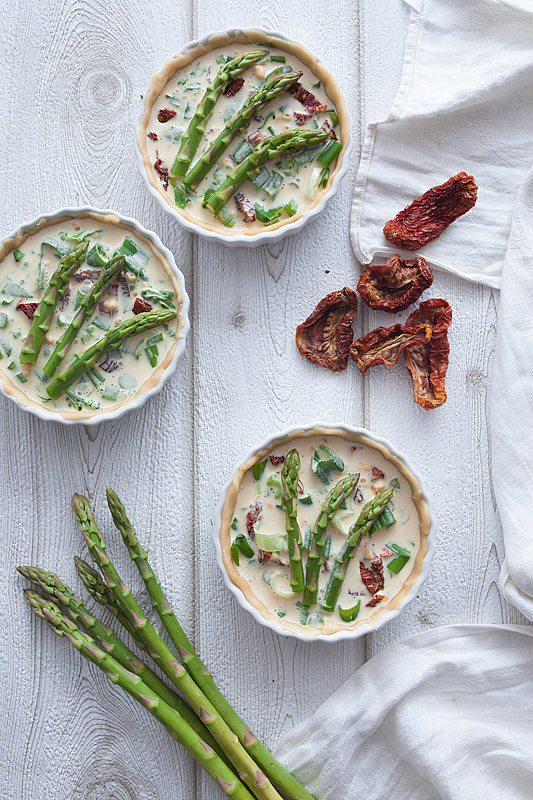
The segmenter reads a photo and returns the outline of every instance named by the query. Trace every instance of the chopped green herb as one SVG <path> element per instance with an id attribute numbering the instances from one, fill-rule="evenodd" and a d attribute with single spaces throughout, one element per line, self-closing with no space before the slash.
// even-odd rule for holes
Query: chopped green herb
<path id="1" fill-rule="evenodd" d="M 320 445 L 314 452 L 311 461 L 311 468 L 313 473 L 325 484 L 330 483 L 330 475 L 331 471 L 343 472 L 344 468 L 344 463 L 341 458 L 325 445 Z M 322 450 L 328 453 L 329 458 L 325 459 L 321 457 L 319 451 Z"/>
<path id="2" fill-rule="evenodd" d="M 23 253 L 18 249 L 17 249 L 13 251 L 13 255 L 15 260 L 18 261 L 22 258 L 24 257 L 24 253 Z"/>
<path id="3" fill-rule="evenodd" d="M 299 498 L 299 503 L 305 505 L 311 505 L 313 502 L 311 495 L 308 493 Z"/>
<path id="4" fill-rule="evenodd" d="M 390 487 L 394 487 L 400 490 L 400 484 L 397 478 L 395 477 L 390 481 L 389 485 L 389 489 Z"/>
<path id="5" fill-rule="evenodd" d="M 260 480 L 266 468 L 267 460 L 265 459 L 264 461 L 258 462 L 254 464 L 252 468 L 253 476 L 256 481 Z"/>
<path id="6" fill-rule="evenodd" d="M 233 530 L 237 530 L 238 528 L 238 522 L 236 517 L 234 517 L 232 523 L 231 522 L 231 527 Z"/>
<path id="7" fill-rule="evenodd" d="M 16 377 L 20 380 L 21 383 L 23 383 L 27 382 L 28 379 L 20 372 L 21 373 L 17 373 Z"/>
<path id="8" fill-rule="evenodd" d="M 274 118 L 275 118 L 276 115 L 275 112 L 269 112 L 264 120 L 260 126 L 258 126 L 258 130 L 261 130 L 266 124 L 271 117 Z"/>

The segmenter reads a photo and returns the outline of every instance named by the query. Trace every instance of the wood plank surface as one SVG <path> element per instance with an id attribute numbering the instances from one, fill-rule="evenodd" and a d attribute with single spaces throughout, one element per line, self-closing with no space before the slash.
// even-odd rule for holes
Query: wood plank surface
<path id="1" fill-rule="evenodd" d="M 412 403 L 412 386 L 404 369 L 330 374 L 298 356 L 293 331 L 327 292 L 356 284 L 360 269 L 351 251 L 348 231 L 351 197 L 364 122 L 386 114 L 399 79 L 406 15 L 401 0 L 336 0 L 327 8 L 320 2 L 169 0 L 129 0 L 111 5 L 100 0 L 44 0 L 39 6 L 19 0 L 0 9 L 3 36 L 0 111 L 3 126 L 0 227 L 2 237 L 43 211 L 87 203 L 131 215 L 156 232 L 175 255 L 191 298 L 191 332 L 184 357 L 162 393 L 114 423 L 71 427 L 40 421 L 0 395 L 0 512 L 2 544 L 0 574 L 5 590 L 0 644 L 2 735 L 0 739 L 0 796 L 9 800 L 150 800 L 215 800 L 221 793 L 154 720 L 47 630 L 24 606 L 16 564 L 35 563 L 57 571 L 69 584 L 79 587 L 71 557 L 84 551 L 69 504 L 74 491 L 85 493 L 94 504 L 118 566 L 143 602 L 147 596 L 114 533 L 105 507 L 104 488 L 114 487 L 122 498 L 182 623 L 230 701 L 271 748 L 294 723 L 306 718 L 359 665 L 388 643 L 425 629 L 452 622 L 526 622 L 500 596 L 496 583 L 504 548 L 491 484 L 487 396 L 497 320 L 497 293 L 440 273 L 427 295 L 448 298 L 454 310 L 447 405 L 430 414 Z M 423 475 L 438 521 L 438 545 L 431 572 L 416 601 L 376 634 L 338 644 L 304 643 L 276 635 L 253 621 L 225 588 L 211 549 L 214 511 L 223 484 L 246 451 L 276 429 L 316 420 L 362 425 L 392 441 Z M 195 36 L 236 24 L 279 30 L 301 41 L 330 67 L 348 101 L 355 140 L 354 160 L 337 196 L 302 232 L 281 242 L 251 250 L 211 244 L 181 230 L 148 194 L 138 173 L 133 146 L 134 120 L 149 77 L 180 47 Z M 355 320 L 356 336 L 390 320 L 363 307 Z"/>

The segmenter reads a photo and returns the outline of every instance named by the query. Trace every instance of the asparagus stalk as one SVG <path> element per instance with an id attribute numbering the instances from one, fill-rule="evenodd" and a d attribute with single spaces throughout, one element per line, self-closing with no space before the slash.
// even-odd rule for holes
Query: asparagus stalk
<path id="1" fill-rule="evenodd" d="M 180 714 L 153 691 L 140 677 L 124 667 L 103 649 L 98 647 L 91 637 L 79 630 L 72 620 L 63 615 L 57 605 L 38 594 L 26 589 L 24 595 L 29 605 L 40 618 L 47 622 L 52 630 L 58 635 L 67 639 L 80 653 L 85 659 L 97 665 L 108 677 L 148 710 L 171 734 L 176 741 L 183 745 L 215 781 L 223 793 L 237 800 L 252 800 L 252 795 L 239 779 L 217 754 L 183 719 Z"/>
<path id="2" fill-rule="evenodd" d="M 102 269 L 98 278 L 90 292 L 83 297 L 77 312 L 71 322 L 57 342 L 53 352 L 43 369 L 46 374 L 51 377 L 64 358 L 72 342 L 77 335 L 83 323 L 91 318 L 98 304 L 105 295 L 124 267 L 124 254 L 116 254 Z"/>
<path id="3" fill-rule="evenodd" d="M 287 153 L 293 153 L 305 148 L 315 147 L 326 142 L 329 133 L 319 130 L 290 130 L 264 140 L 257 145 L 249 157 L 229 172 L 225 180 L 217 190 L 204 199 L 205 205 L 216 215 L 245 181 L 250 180 L 258 173 L 260 167 L 274 158 Z"/>
<path id="4" fill-rule="evenodd" d="M 283 491 L 281 499 L 281 504 L 286 514 L 287 544 L 291 568 L 290 584 L 294 594 L 303 591 L 305 583 L 301 552 L 302 539 L 297 520 L 298 492 L 298 483 L 300 464 L 299 452 L 293 448 L 286 456 L 281 475 Z"/>
<path id="5" fill-rule="evenodd" d="M 319 574 L 322 554 L 324 549 L 327 529 L 339 506 L 350 494 L 355 488 L 359 479 L 359 472 L 347 476 L 336 484 L 334 488 L 330 491 L 323 504 L 311 533 L 311 541 L 308 553 L 304 597 L 303 602 L 306 607 L 317 603 Z"/>
<path id="6" fill-rule="evenodd" d="M 207 122 L 217 101 L 229 82 L 240 75 L 247 69 L 267 55 L 266 51 L 256 50 L 241 55 L 222 65 L 214 80 L 207 88 L 199 103 L 186 131 L 182 137 L 179 150 L 171 170 L 174 175 L 185 175 L 191 163 L 205 130 Z"/>
<path id="7" fill-rule="evenodd" d="M 104 606 L 128 632 L 139 649 L 148 652 L 148 648 L 143 640 L 139 635 L 132 622 L 131 615 L 124 614 L 119 605 L 114 598 L 98 572 L 84 560 L 78 557 L 74 557 L 75 565 L 77 571 L 85 587 L 96 602 Z"/>
<path id="8" fill-rule="evenodd" d="M 394 487 L 390 487 L 378 495 L 363 507 L 356 521 L 351 527 L 343 547 L 336 556 L 321 606 L 323 610 L 330 612 L 334 611 L 350 560 L 352 559 L 363 536 L 368 533 L 377 517 L 383 512 L 394 492 Z"/>
<path id="9" fill-rule="evenodd" d="M 21 364 L 36 362 L 49 329 L 54 312 L 57 304 L 67 291 L 70 278 L 83 261 L 88 247 L 88 241 L 83 241 L 61 258 L 42 299 L 34 314 L 30 330 L 21 350 L 19 360 Z"/>
<path id="10" fill-rule="evenodd" d="M 174 310 L 158 310 L 141 313 L 134 317 L 127 319 L 116 327 L 109 330 L 101 339 L 77 356 L 46 388 L 47 394 L 53 399 L 58 399 L 96 360 L 101 355 L 112 349 L 118 348 L 126 338 L 133 336 L 162 324 L 174 318 L 178 313 Z"/>
<path id="11" fill-rule="evenodd" d="M 82 625 L 93 638 L 98 638 L 104 650 L 111 655 L 125 668 L 137 675 L 162 699 L 179 713 L 192 729 L 196 731 L 206 743 L 214 749 L 224 761 L 226 757 L 205 726 L 183 700 L 170 689 L 167 685 L 118 638 L 112 629 L 102 624 L 84 605 L 81 599 L 77 598 L 71 589 L 67 586 L 54 574 L 39 568 L 28 566 L 18 566 L 18 572 L 35 584 L 50 598 L 63 604 L 74 622 Z"/>
<path id="12" fill-rule="evenodd" d="M 294 800 L 314 800 L 310 794 L 270 753 L 266 748 L 248 728 L 218 689 L 210 673 L 199 658 L 174 614 L 157 577 L 149 563 L 147 554 L 138 541 L 136 533 L 126 514 L 124 507 L 115 492 L 109 489 L 106 493 L 109 506 L 115 525 L 121 534 L 131 557 L 140 572 L 155 608 L 184 664 L 196 683 L 239 739 L 239 741 L 271 781 Z"/>
<path id="13" fill-rule="evenodd" d="M 196 163 L 187 173 L 183 179 L 182 186 L 188 190 L 197 185 L 215 164 L 240 131 L 246 128 L 254 116 L 258 114 L 261 109 L 302 77 L 302 72 L 289 72 L 280 75 L 279 69 L 271 73 L 268 80 L 256 91 L 250 94 L 237 114 L 228 121 L 223 129 L 205 153 L 198 159 Z"/>
<path id="14" fill-rule="evenodd" d="M 178 689 L 229 757 L 243 780 L 259 800 L 281 800 L 280 796 L 268 778 L 258 767 L 213 705 L 193 680 L 183 665 L 179 663 L 144 614 L 132 595 L 131 589 L 124 584 L 107 555 L 104 540 L 96 525 L 92 511 L 87 500 L 80 495 L 75 494 L 72 503 L 73 509 L 91 556 L 102 572 L 105 582 L 124 613 L 129 614 L 134 625 L 161 669 Z"/>

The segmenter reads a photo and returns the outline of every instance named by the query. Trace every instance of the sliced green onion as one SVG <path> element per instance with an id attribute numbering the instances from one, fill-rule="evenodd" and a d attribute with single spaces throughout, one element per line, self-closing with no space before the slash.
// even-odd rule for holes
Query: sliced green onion
<path id="1" fill-rule="evenodd" d="M 309 199 L 313 199 L 319 187 L 322 171 L 322 167 L 318 166 L 314 166 L 311 171 L 310 174 L 307 187 L 305 193 L 305 197 Z"/>
<path id="2" fill-rule="evenodd" d="M 280 482 L 276 479 L 274 475 L 271 475 L 267 481 L 267 485 L 275 490 L 275 498 L 278 499 L 282 496 L 282 488 Z"/>
<path id="3" fill-rule="evenodd" d="M 96 242 L 94 246 L 87 252 L 86 258 L 86 262 L 89 266 L 100 267 L 104 266 L 108 262 L 107 253 L 104 246 L 100 242 Z"/>
<path id="4" fill-rule="evenodd" d="M 342 145 L 337 141 L 333 140 L 328 143 L 324 149 L 317 158 L 317 161 L 326 166 L 329 166 L 342 150 Z"/>
<path id="5" fill-rule="evenodd" d="M 308 493 L 300 497 L 298 502 L 301 504 L 307 505 L 311 505 L 313 502 L 311 495 Z"/>
<path id="6" fill-rule="evenodd" d="M 259 171 L 256 176 L 251 179 L 251 183 L 257 188 L 261 189 L 270 179 L 270 172 L 266 167 L 262 167 Z"/>
<path id="7" fill-rule="evenodd" d="M 253 151 L 249 144 L 246 140 L 242 140 L 239 144 L 232 154 L 231 154 L 233 159 L 236 164 L 239 164 L 246 160 L 252 153 Z"/>
<path id="8" fill-rule="evenodd" d="M 0 312 L 0 329 L 1 329 L 5 328 L 8 322 L 8 315 L 4 312 Z"/>
<path id="9" fill-rule="evenodd" d="M 273 62 L 285 63 L 286 60 L 284 56 L 278 55 L 271 55 L 270 57 L 270 61 Z"/>
<path id="10" fill-rule="evenodd" d="M 254 556 L 254 552 L 248 541 L 244 535 L 240 534 L 233 540 L 239 550 L 245 557 L 250 558 Z"/>
<path id="11" fill-rule="evenodd" d="M 227 227 L 233 227 L 236 221 L 234 216 L 232 215 L 227 206 L 223 206 L 220 210 L 215 217 L 221 224 Z"/>
<path id="12" fill-rule="evenodd" d="M 390 481 L 389 485 L 389 489 L 391 487 L 396 487 L 394 488 L 401 489 L 400 484 L 397 478 L 395 477 Z"/>
<path id="13" fill-rule="evenodd" d="M 259 188 L 266 193 L 273 199 L 277 196 L 283 184 L 284 180 L 284 176 L 274 170 L 270 175 L 269 179 Z"/>
<path id="14" fill-rule="evenodd" d="M 28 298 L 32 297 L 32 294 L 19 284 L 12 281 L 7 281 L 1 289 L 1 293 L 13 298 L 15 297 Z"/>
<path id="15" fill-rule="evenodd" d="M 102 393 L 102 398 L 115 401 L 118 397 L 119 391 L 118 387 L 114 387 L 112 386 L 106 385 Z"/>
<path id="16" fill-rule="evenodd" d="M 395 553 L 399 555 L 406 556 L 410 556 L 411 551 L 395 543 L 389 542 L 386 546 Z"/>
<path id="17" fill-rule="evenodd" d="M 320 188 L 324 188 L 326 186 L 329 179 L 330 172 L 329 167 L 324 167 L 321 172 L 319 180 L 318 185 Z"/>
<path id="18" fill-rule="evenodd" d="M 234 562 L 236 566 L 239 566 L 240 560 L 239 554 L 239 550 L 235 542 L 235 541 L 231 544 L 230 548 L 231 554 Z"/>
<path id="19" fill-rule="evenodd" d="M 258 462 L 254 464 L 252 468 L 253 476 L 256 481 L 260 480 L 266 468 L 267 460 L 265 459 L 264 461 Z"/>
<path id="20" fill-rule="evenodd" d="M 238 528 L 238 522 L 236 517 L 234 517 L 230 527 L 232 528 L 230 529 L 237 530 Z"/>
<path id="21" fill-rule="evenodd" d="M 354 621 L 357 617 L 359 613 L 361 602 L 359 599 L 356 604 L 352 608 L 348 609 L 344 609 L 339 606 L 339 613 L 343 621 L 348 622 Z"/>
<path id="22" fill-rule="evenodd" d="M 395 558 L 387 564 L 387 569 L 394 574 L 398 574 L 405 566 L 409 560 L 410 556 L 400 555 Z"/>
<path id="23" fill-rule="evenodd" d="M 177 206 L 183 209 L 191 202 L 191 198 L 186 194 L 182 187 L 178 185 L 174 185 L 174 200 Z"/>
<path id="24" fill-rule="evenodd" d="M 334 127 L 339 124 L 339 118 L 337 113 L 335 109 L 331 108 L 326 110 L 326 114 L 327 112 L 330 116 Z"/>
<path id="25" fill-rule="evenodd" d="M 158 362 L 158 354 L 159 356 L 157 345 L 149 345 L 145 347 L 145 352 L 151 367 L 156 367 Z"/>
<path id="26" fill-rule="evenodd" d="M 274 118 L 275 118 L 276 115 L 275 112 L 269 112 L 266 117 L 262 124 L 259 127 L 258 125 L 258 130 L 261 130 L 266 124 L 271 117 Z"/>
<path id="27" fill-rule="evenodd" d="M 344 469 L 344 463 L 341 458 L 325 445 L 320 445 L 314 452 L 311 461 L 311 468 L 313 473 L 325 484 L 330 483 L 330 471 L 342 472 Z M 322 458 L 319 453 L 320 450 L 326 451 L 329 455 L 329 459 Z"/>
<path id="28" fill-rule="evenodd" d="M 149 337 L 146 341 L 146 345 L 149 346 L 153 345 L 160 341 L 162 341 L 164 337 L 162 332 L 158 332 Z"/>
<path id="29" fill-rule="evenodd" d="M 15 260 L 18 261 L 22 258 L 24 257 L 24 253 L 18 249 L 17 249 L 13 251 L 13 255 Z"/>
<path id="30" fill-rule="evenodd" d="M 255 539 L 258 548 L 266 552 L 279 552 L 287 549 L 287 538 L 286 534 L 274 533 L 270 534 L 262 533 L 256 530 Z"/>
<path id="31" fill-rule="evenodd" d="M 390 509 L 387 506 L 382 512 L 375 520 L 369 531 L 369 536 L 381 529 L 389 527 L 395 524 L 396 520 Z"/>

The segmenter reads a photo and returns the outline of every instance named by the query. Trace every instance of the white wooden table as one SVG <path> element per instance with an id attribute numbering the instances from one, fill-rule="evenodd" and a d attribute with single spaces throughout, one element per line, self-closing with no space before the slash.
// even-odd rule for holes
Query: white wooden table
<path id="1" fill-rule="evenodd" d="M 490 477 L 490 433 L 487 420 L 487 399 L 497 319 L 497 293 L 440 273 L 426 296 L 447 297 L 454 310 L 447 405 L 429 414 L 413 403 L 410 379 L 402 369 L 331 374 L 297 356 L 293 331 L 326 293 L 357 282 L 359 267 L 351 253 L 348 231 L 351 195 L 364 121 L 385 113 L 394 95 L 401 66 L 405 12 L 399 0 L 353 0 L 257 3 L 253 0 L 169 0 L 106 2 L 99 0 L 19 0 L 1 7 L 2 151 L 0 234 L 4 236 L 42 211 L 87 203 L 131 215 L 160 235 L 184 273 L 191 300 L 192 329 L 184 359 L 161 394 L 117 422 L 86 428 L 43 423 L 0 396 L 0 515 L 2 534 L 1 718 L 0 796 L 6 800 L 159 800 L 221 797 L 220 793 L 158 724 L 34 618 L 23 601 L 16 564 L 34 563 L 53 569 L 79 589 L 71 557 L 85 550 L 69 507 L 73 492 L 85 493 L 95 506 L 115 559 L 128 581 L 139 587 L 138 577 L 112 532 L 103 494 L 108 485 L 120 494 L 182 622 L 229 699 L 271 748 L 294 723 L 305 718 L 364 661 L 390 642 L 437 625 L 458 622 L 527 622 L 498 594 L 497 581 L 503 548 Z M 277 428 L 318 419 L 364 426 L 394 442 L 423 474 L 439 520 L 438 544 L 430 576 L 417 598 L 399 617 L 372 636 L 333 645 L 299 643 L 258 626 L 237 604 L 222 582 L 211 546 L 214 506 L 230 470 L 246 450 Z M 133 120 L 149 78 L 177 48 L 198 35 L 231 25 L 262 26 L 299 38 L 331 68 L 348 99 L 356 142 L 352 170 L 326 211 L 297 236 L 259 250 L 227 249 L 182 231 L 149 196 L 137 171 L 133 147 Z M 390 320 L 361 306 L 355 324 L 356 336 Z"/>

